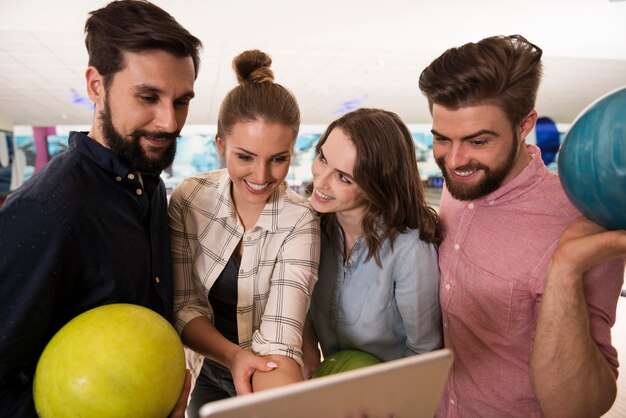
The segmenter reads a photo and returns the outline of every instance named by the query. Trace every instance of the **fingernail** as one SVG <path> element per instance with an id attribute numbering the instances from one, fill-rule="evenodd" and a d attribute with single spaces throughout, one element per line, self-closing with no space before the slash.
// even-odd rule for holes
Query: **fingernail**
<path id="1" fill-rule="evenodd" d="M 266 363 L 267 366 L 273 368 L 277 368 L 278 366 L 278 364 L 272 361 Z"/>

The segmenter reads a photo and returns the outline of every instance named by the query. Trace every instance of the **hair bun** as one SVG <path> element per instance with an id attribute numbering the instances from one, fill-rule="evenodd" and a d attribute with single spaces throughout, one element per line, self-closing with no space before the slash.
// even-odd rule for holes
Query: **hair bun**
<path id="1" fill-rule="evenodd" d="M 241 53 L 234 58 L 232 65 L 237 77 L 238 82 L 241 84 L 250 84 L 268 82 L 274 82 L 274 77 L 273 72 L 270 68 L 272 61 L 269 55 L 259 50 L 249 50 Z"/>

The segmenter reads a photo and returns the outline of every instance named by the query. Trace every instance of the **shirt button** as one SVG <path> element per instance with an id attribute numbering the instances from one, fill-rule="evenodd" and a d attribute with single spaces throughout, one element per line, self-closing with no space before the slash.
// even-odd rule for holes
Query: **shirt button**
<path id="1" fill-rule="evenodd" d="M 247 236 L 246 239 L 246 240 L 250 241 L 251 240 L 251 236 Z"/>
<path id="2" fill-rule="evenodd" d="M 119 182 L 123 179 L 119 176 L 118 176 L 114 179 L 118 182 Z"/>
<path id="3" fill-rule="evenodd" d="M 133 180 L 135 177 L 135 175 L 131 173 L 129 174 L 128 174 L 127 178 L 131 180 Z"/>
<path id="4" fill-rule="evenodd" d="M 244 273 L 244 269 L 240 269 L 239 273 L 240 271 L 240 273 Z"/>
<path id="5" fill-rule="evenodd" d="M 454 399 L 450 399 L 450 403 L 452 404 L 456 404 L 455 403 Z"/>
<path id="6" fill-rule="evenodd" d="M 155 282 L 158 283 L 160 283 L 160 279 L 157 275 L 155 278 Z"/>
<path id="7" fill-rule="evenodd" d="M 460 246 L 459 244 L 454 244 L 454 248 L 455 250 L 459 250 Z"/>
<path id="8" fill-rule="evenodd" d="M 494 205 L 495 204 L 495 200 L 493 200 L 489 202 L 490 205 Z"/>
<path id="9" fill-rule="evenodd" d="M 448 284 L 446 284 L 444 288 L 445 288 L 446 292 L 447 291 L 450 289 L 450 285 Z"/>
<path id="10" fill-rule="evenodd" d="M 444 327 L 447 328 L 448 326 L 447 321 L 445 324 L 444 322 Z"/>
<path id="11" fill-rule="evenodd" d="M 471 202 L 468 206 L 469 209 L 473 209 L 474 208 L 474 204 L 472 203 Z"/>
<path id="12" fill-rule="evenodd" d="M 136 194 L 138 195 L 142 195 L 143 191 L 140 189 L 136 189 Z"/>

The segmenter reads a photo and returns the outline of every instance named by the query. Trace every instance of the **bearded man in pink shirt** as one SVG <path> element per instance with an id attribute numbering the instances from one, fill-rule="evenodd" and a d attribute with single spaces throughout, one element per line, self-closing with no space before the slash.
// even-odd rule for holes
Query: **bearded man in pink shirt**
<path id="1" fill-rule="evenodd" d="M 450 49 L 431 63 L 420 75 L 420 88 L 427 98 L 433 119 L 434 155 L 445 179 L 440 208 L 445 237 L 439 251 L 441 277 L 440 290 L 445 346 L 453 350 L 455 358 L 437 416 L 470 417 L 599 416 L 610 408 L 615 398 L 618 363 L 610 332 L 615 320 L 617 300 L 623 283 L 626 231 L 607 231 L 583 217 L 566 198 L 557 175 L 545 167 L 538 147 L 524 142 L 534 127 L 538 116 L 534 106 L 542 71 L 541 50 L 520 35 L 492 37 Z"/>

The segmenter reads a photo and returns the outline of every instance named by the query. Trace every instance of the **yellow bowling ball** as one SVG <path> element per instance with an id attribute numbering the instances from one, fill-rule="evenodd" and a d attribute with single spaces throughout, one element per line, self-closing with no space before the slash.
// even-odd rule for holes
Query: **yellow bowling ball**
<path id="1" fill-rule="evenodd" d="M 98 418 L 103 417 L 166 417 L 173 408 L 180 395 L 185 380 L 185 359 L 183 346 L 174 328 L 162 317 L 152 310 L 132 304 L 111 304 L 92 309 L 76 317 L 59 330 L 47 345 L 38 362 L 34 382 L 34 399 L 36 409 L 41 418 L 78 417 Z"/>

